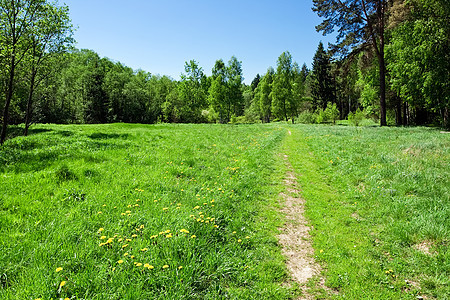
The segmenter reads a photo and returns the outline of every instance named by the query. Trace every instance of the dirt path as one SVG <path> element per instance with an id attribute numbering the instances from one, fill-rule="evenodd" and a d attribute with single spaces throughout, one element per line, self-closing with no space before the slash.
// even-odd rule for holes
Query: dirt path
<path id="1" fill-rule="evenodd" d="M 312 277 L 320 274 L 320 267 L 314 260 L 314 251 L 311 245 L 311 238 L 309 234 L 310 229 L 304 216 L 304 200 L 299 197 L 300 190 L 297 186 L 297 180 L 287 155 L 283 156 L 288 171 L 286 173 L 284 181 L 286 188 L 286 193 L 282 193 L 282 197 L 284 201 L 282 211 L 286 216 L 287 221 L 280 230 L 282 233 L 278 236 L 279 241 L 283 248 L 282 251 L 287 259 L 287 266 L 294 281 L 298 282 L 302 289 L 303 295 L 298 299 L 316 299 L 309 294 L 306 285 L 307 281 Z"/>

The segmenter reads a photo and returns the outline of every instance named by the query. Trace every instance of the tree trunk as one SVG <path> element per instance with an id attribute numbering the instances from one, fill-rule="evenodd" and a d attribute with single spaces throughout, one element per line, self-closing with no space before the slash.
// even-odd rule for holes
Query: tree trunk
<path id="1" fill-rule="evenodd" d="M 32 101 L 34 90 L 36 74 L 36 70 L 32 70 L 31 78 L 30 83 L 30 88 L 28 98 L 26 115 L 25 124 L 24 135 L 27 136 L 28 134 L 28 130 L 31 124 L 32 114 Z"/>
<path id="2" fill-rule="evenodd" d="M 398 96 L 396 96 L 397 103 L 396 104 L 396 124 L 397 126 L 401 126 L 403 124 L 402 115 L 402 101 L 400 97 Z"/>
<path id="3" fill-rule="evenodd" d="M 386 116 L 386 75 L 385 66 L 384 51 L 381 51 L 381 54 L 379 58 L 379 64 L 380 72 L 379 70 L 380 84 L 380 126 L 385 126 L 387 125 Z"/>
<path id="4" fill-rule="evenodd" d="M 13 52 L 11 59 L 10 71 L 8 84 L 6 94 L 5 104 L 3 114 L 3 121 L 1 135 L 0 140 L 0 144 L 4 143 L 6 139 L 6 133 L 8 124 L 9 110 L 10 103 L 13 95 L 14 80 L 15 70 L 15 53 Z"/>

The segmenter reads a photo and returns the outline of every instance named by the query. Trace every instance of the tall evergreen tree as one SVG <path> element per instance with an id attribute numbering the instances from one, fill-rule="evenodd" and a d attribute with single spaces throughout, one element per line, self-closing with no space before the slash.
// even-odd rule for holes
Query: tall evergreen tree
<path id="1" fill-rule="evenodd" d="M 320 42 L 317 50 L 313 59 L 312 77 L 311 86 L 311 91 L 313 99 L 313 107 L 316 108 L 318 107 L 322 109 L 326 108 L 328 102 L 333 102 L 334 98 L 333 91 L 333 83 L 330 71 L 331 71 L 331 66 L 330 59 L 328 55 L 325 51 L 322 42 Z"/>

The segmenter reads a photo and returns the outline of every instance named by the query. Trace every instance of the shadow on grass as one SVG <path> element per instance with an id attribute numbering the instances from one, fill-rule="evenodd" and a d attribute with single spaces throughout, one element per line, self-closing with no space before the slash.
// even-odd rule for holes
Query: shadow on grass
<path id="1" fill-rule="evenodd" d="M 88 135 L 89 138 L 94 139 L 126 139 L 131 135 L 127 134 L 123 134 L 107 133 L 102 133 L 98 132 L 100 133 L 95 133 Z"/>
<path id="2" fill-rule="evenodd" d="M 7 140 L 8 140 L 21 136 L 23 136 L 24 129 L 22 126 L 14 125 L 12 126 L 8 126 L 7 133 Z M 52 129 L 40 128 L 30 128 L 28 129 L 28 133 L 29 137 L 31 135 L 38 134 L 40 133 L 53 131 Z"/>

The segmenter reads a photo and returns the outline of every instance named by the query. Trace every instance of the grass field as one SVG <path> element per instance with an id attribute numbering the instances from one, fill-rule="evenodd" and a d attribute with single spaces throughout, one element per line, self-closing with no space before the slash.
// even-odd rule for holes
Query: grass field
<path id="1" fill-rule="evenodd" d="M 317 298 L 368 299 L 414 299 L 418 296 L 443 299 L 448 298 L 450 269 L 448 249 L 450 225 L 449 145 L 450 136 L 428 128 L 393 128 L 271 124 L 267 125 L 112 125 L 37 125 L 31 136 L 9 139 L 0 150 L 0 299 L 159 299 L 293 299 L 301 293 L 296 285 L 284 285 L 289 278 L 276 237 L 277 230 L 285 221 L 279 210 L 279 194 L 284 188 L 282 181 L 285 169 L 280 153 L 286 153 L 297 173 L 311 224 L 316 258 L 324 268 L 323 274 L 330 291 L 320 289 L 315 278 L 308 284 Z"/>

